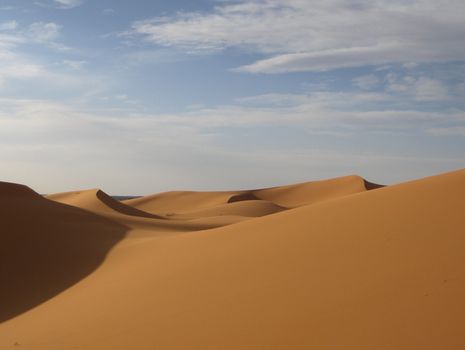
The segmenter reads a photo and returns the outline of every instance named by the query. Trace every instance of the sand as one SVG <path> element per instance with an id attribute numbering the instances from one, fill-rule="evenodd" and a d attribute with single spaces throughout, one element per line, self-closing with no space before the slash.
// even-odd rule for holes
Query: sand
<path id="1" fill-rule="evenodd" d="M 1 241 L 1 297 L 0 349 L 23 347 L 29 349 L 404 349 L 465 349 L 465 170 L 454 172 L 382 188 L 355 176 L 266 189 L 219 192 L 170 192 L 119 202 L 99 190 L 82 191 L 41 197 L 27 187 L 0 183 Z"/>

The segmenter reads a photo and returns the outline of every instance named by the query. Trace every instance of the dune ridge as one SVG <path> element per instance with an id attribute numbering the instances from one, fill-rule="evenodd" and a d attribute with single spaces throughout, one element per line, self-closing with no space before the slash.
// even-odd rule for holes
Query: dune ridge
<path id="1" fill-rule="evenodd" d="M 32 349 L 49 350 L 72 348 L 87 349 L 314 349 L 465 349 L 465 298 L 465 169 L 450 173 L 368 191 L 369 184 L 361 178 L 352 176 L 331 180 L 263 190 L 211 193 L 181 192 L 150 196 L 130 203 L 163 213 L 172 212 L 183 218 L 153 219 L 120 214 L 104 216 L 132 229 L 111 250 L 99 267 L 76 284 L 31 310 L 0 324 L 0 348 L 12 348 L 15 343 Z M 214 215 L 218 209 L 234 207 L 228 214 L 248 214 L 245 205 L 251 205 L 251 212 L 257 211 L 256 205 L 278 202 L 286 209 L 220 227 L 183 234 L 150 235 L 138 236 L 139 228 L 128 224 L 128 220 L 162 221 L 172 225 L 183 223 L 190 225 L 194 216 L 201 220 L 218 220 L 219 216 L 198 218 L 202 215 Z M 236 195 L 244 195 L 245 200 L 228 201 Z"/>
<path id="2" fill-rule="evenodd" d="M 209 209 L 219 206 L 223 206 L 237 202 L 256 201 L 263 201 L 274 204 L 277 208 L 288 209 L 319 202 L 330 199 L 365 191 L 384 187 L 367 181 L 361 177 L 356 175 L 342 177 L 326 180 L 306 182 L 298 184 L 261 189 L 251 190 L 209 192 L 179 191 L 167 192 L 121 201 L 129 206 L 153 213 L 176 214 L 184 214 L 191 212 Z"/>
<path id="3" fill-rule="evenodd" d="M 89 274 L 99 266 L 112 246 L 122 239 L 128 230 L 123 224 L 117 223 L 80 209 L 47 200 L 26 186 L 0 182 L 0 213 L 1 217 L 0 252 L 0 278 L 1 282 L 0 297 L 2 304 L 0 308 L 0 322 L 15 316 L 38 305 L 73 285 Z"/>
<path id="4" fill-rule="evenodd" d="M 45 198 L 58 202 L 82 208 L 93 212 L 108 213 L 116 212 L 122 214 L 150 218 L 162 218 L 154 214 L 147 213 L 134 207 L 128 206 L 114 199 L 100 189 L 91 189 L 89 190 L 67 192 L 47 195 Z"/>

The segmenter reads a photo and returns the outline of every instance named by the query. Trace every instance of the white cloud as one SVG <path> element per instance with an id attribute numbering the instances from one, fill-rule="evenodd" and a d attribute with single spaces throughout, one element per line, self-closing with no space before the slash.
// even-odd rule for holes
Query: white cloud
<path id="1" fill-rule="evenodd" d="M 39 64 L 32 62 L 23 55 L 17 53 L 15 49 L 19 45 L 27 41 L 22 36 L 16 35 L 0 35 L 0 86 L 4 86 L 6 81 L 10 79 L 26 79 L 38 77 L 45 73 L 45 69 Z"/>
<path id="2" fill-rule="evenodd" d="M 14 20 L 10 20 L 10 21 L 1 22 L 0 25 L 0 31 L 8 31 L 16 29 L 18 27 L 18 23 Z"/>
<path id="3" fill-rule="evenodd" d="M 62 26 L 54 22 L 34 22 L 28 25 L 29 26 L 20 27 L 16 21 L 10 21 L 6 22 L 0 23 L 0 48 L 4 47 L 15 48 L 22 44 L 41 44 L 53 49 L 61 51 L 68 50 L 70 49 L 56 41 L 60 37 Z"/>
<path id="4" fill-rule="evenodd" d="M 370 90 L 379 84 L 380 81 L 378 77 L 374 75 L 363 75 L 365 76 L 360 76 L 353 79 L 352 82 L 353 84 L 363 90 Z"/>
<path id="5" fill-rule="evenodd" d="M 380 93 L 349 93 L 321 92 L 308 95 L 276 94 L 271 94 L 240 99 L 236 105 L 223 106 L 212 108 L 205 108 L 175 115 L 159 115 L 155 118 L 159 123 L 163 123 L 187 127 L 202 128 L 251 127 L 277 126 L 296 127 L 301 130 L 325 132 L 332 129 L 338 129 L 350 134 L 355 131 L 378 132 L 397 132 L 401 130 L 420 130 L 447 122 L 465 122 L 465 111 L 450 110 L 439 112 L 417 110 L 412 104 L 401 109 L 389 108 L 385 105 L 394 102 L 393 98 L 388 95 Z"/>
<path id="6" fill-rule="evenodd" d="M 24 45 L 34 43 L 50 45 L 58 37 L 60 27 L 56 24 L 52 22 L 48 23 L 40 22 L 33 23 L 25 29 L 19 29 L 16 22 L 8 23 L 9 30 L 8 34 L 0 34 L 0 84 L 3 88 L 7 85 L 4 83 L 11 79 L 15 80 L 34 79 L 38 77 L 45 78 L 50 78 L 53 74 L 46 69 L 42 64 L 32 59 L 19 48 Z"/>
<path id="7" fill-rule="evenodd" d="M 83 4 L 85 0 L 38 0 L 33 3 L 36 5 L 45 8 L 70 9 L 71 9 L 79 6 Z"/>
<path id="8" fill-rule="evenodd" d="M 3 179 L 28 184 L 42 192 L 64 191 L 84 187 L 101 187 L 115 194 L 141 194 L 176 188 L 221 189 L 266 186 L 358 173 L 374 181 L 400 181 L 461 167 L 465 159 L 461 157 L 446 157 L 404 153 L 400 155 L 372 150 L 331 149 L 305 145 L 293 148 L 286 144 L 290 141 L 282 138 L 276 147 L 260 147 L 260 141 L 253 136 L 246 145 L 242 134 L 235 134 L 233 149 L 224 143 L 225 134 L 221 130 L 226 127 L 246 127 L 253 131 L 253 126 L 270 127 L 282 125 L 307 130 L 309 135 L 330 135 L 331 127 L 346 128 L 342 135 L 355 131 L 354 137 L 359 138 L 365 133 L 376 130 L 376 126 L 410 128 L 421 124 L 428 127 L 428 133 L 446 118 L 465 121 L 465 115 L 455 115 L 451 112 L 423 114 L 419 111 L 377 111 L 362 113 L 354 108 L 364 100 L 379 101 L 384 97 L 373 94 L 370 98 L 359 94 L 321 93 L 314 96 L 268 95 L 250 98 L 247 103 L 274 100 L 288 101 L 281 107 L 256 107 L 245 105 L 226 106 L 168 115 L 140 114 L 132 113 L 121 119 L 115 111 L 90 111 L 81 106 L 69 103 L 27 99 L 0 98 L 0 154 L 4 167 Z M 339 101 L 336 109 L 330 101 Z M 389 169 L 403 169 L 393 174 Z M 107 173 L 116 174 L 109 178 Z"/>
<path id="9" fill-rule="evenodd" d="M 53 22 L 47 22 L 49 23 L 41 22 L 33 22 L 29 27 L 26 34 L 31 40 L 39 42 L 47 42 L 52 41 L 58 38 L 59 34 L 60 34 L 61 26 Z"/>
<path id="10" fill-rule="evenodd" d="M 421 102 L 434 101 L 444 101 L 450 99 L 448 88 L 440 81 L 427 77 L 420 76 L 419 78 L 407 75 L 400 77 L 393 73 L 389 73 L 386 78 L 387 82 L 387 90 L 391 92 L 409 95 L 413 97 L 417 101 Z"/>
<path id="11" fill-rule="evenodd" d="M 61 8 L 73 8 L 79 6 L 83 3 L 83 0 L 54 0 L 54 2 L 58 4 Z"/>
<path id="12" fill-rule="evenodd" d="M 78 70 L 82 68 L 87 62 L 83 60 L 63 60 L 62 63 L 67 67 L 73 70 Z"/>
<path id="13" fill-rule="evenodd" d="M 23 62 L 14 62 L 16 63 L 11 63 L 1 67 L 0 70 L 0 78 L 27 78 L 36 77 L 44 73 L 44 69 L 39 65 L 31 63 Z"/>
<path id="14" fill-rule="evenodd" d="M 395 130 L 404 130 L 427 131 L 441 127 L 444 122 L 465 123 L 465 111 L 453 110 L 438 112 L 417 110 L 413 107 L 402 109 L 386 109 L 385 104 L 392 101 L 390 96 L 382 93 L 352 93 L 320 92 L 307 95 L 279 94 L 269 94 L 239 99 L 236 104 L 220 106 L 212 108 L 202 107 L 174 114 L 155 114 L 123 110 L 125 117 L 121 118 L 115 109 L 111 110 L 99 109 L 90 113 L 83 105 L 72 105 L 44 100 L 12 99 L 0 98 L 0 117 L 3 121 L 12 119 L 19 123 L 29 120 L 35 120 L 46 129 L 48 121 L 54 121 L 65 127 L 70 119 L 94 125 L 96 123 L 110 129 L 129 130 L 137 134 L 151 136 L 155 133 L 167 143 L 177 143 L 182 139 L 173 139 L 169 132 L 181 131 L 200 135 L 206 130 L 218 128 L 287 126 L 309 131 L 337 128 L 346 132 L 359 131 L 373 132 Z M 113 96 L 115 100 L 125 101 L 131 100 L 126 94 Z"/>
<path id="15" fill-rule="evenodd" d="M 240 68 L 241 71 L 260 73 L 278 73 L 300 71 L 321 71 L 339 68 L 396 63 L 438 62 L 459 60 L 465 60 L 465 23 L 462 15 L 465 11 L 465 3 L 460 0 L 449 0 L 446 5 L 442 1 L 428 0 L 392 1 L 383 0 L 351 2 L 340 0 L 319 1 L 315 0 L 258 0 L 219 3 L 210 13 L 184 12 L 172 17 L 164 17 L 133 23 L 133 32 L 158 45 L 181 48 L 189 52 L 213 52 L 230 47 L 236 47 L 268 55 L 269 57 Z"/>
<path id="16" fill-rule="evenodd" d="M 416 82 L 414 87 L 415 91 L 415 97 L 417 101 L 435 101 L 448 100 L 449 96 L 447 87 L 441 82 L 437 80 L 432 79 L 423 77 L 420 77 Z"/>

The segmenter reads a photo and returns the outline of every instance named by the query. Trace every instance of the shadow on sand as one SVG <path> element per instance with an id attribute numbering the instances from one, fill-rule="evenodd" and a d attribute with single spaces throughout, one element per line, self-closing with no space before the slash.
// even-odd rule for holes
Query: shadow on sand
<path id="1" fill-rule="evenodd" d="M 95 270 L 103 261 L 111 248 L 123 238 L 128 230 L 125 226 L 84 210 L 45 199 L 27 187 L 13 184 L 0 183 L 0 323 L 10 319 L 42 303 L 75 284 Z"/>

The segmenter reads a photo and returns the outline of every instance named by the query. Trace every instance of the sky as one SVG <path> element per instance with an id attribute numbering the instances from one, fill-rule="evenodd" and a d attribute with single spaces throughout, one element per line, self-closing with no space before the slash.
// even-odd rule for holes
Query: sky
<path id="1" fill-rule="evenodd" d="M 465 2 L 460 0 L 178 0 L 2 0 L 0 4 L 0 181 L 23 183 L 42 193 L 48 193 L 98 187 L 113 195 L 138 195 L 170 190 L 216 190 L 258 188 L 356 174 L 373 182 L 392 184 L 465 167 Z"/>

